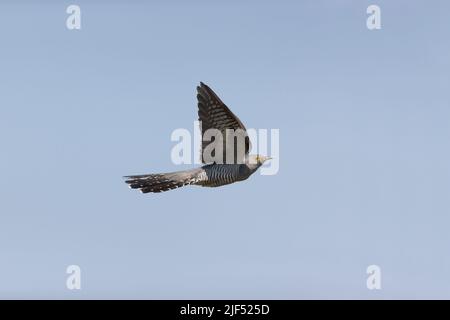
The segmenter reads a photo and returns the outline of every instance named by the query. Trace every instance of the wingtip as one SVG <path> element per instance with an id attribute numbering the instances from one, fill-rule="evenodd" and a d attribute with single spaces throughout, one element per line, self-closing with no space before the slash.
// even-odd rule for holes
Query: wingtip
<path id="1" fill-rule="evenodd" d="M 197 87 L 197 91 L 198 93 L 202 93 L 203 92 L 207 94 L 212 94 L 210 93 L 214 91 L 209 87 L 209 86 L 204 83 L 205 82 L 200 81 L 200 85 L 198 86 Z"/>
<path id="2" fill-rule="evenodd" d="M 209 88 L 206 84 L 201 81 L 200 80 L 200 84 L 197 86 L 196 90 L 197 88 L 197 93 L 199 94 L 203 93 L 209 89 Z"/>
<path id="3" fill-rule="evenodd" d="M 200 86 L 197 88 L 210 89 L 209 86 L 204 83 L 205 82 L 200 81 Z"/>

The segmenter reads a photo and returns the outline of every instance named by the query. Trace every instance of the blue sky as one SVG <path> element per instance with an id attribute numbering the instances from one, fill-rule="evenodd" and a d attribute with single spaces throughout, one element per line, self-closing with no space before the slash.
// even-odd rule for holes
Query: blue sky
<path id="1" fill-rule="evenodd" d="M 327 298 L 450 298 L 450 263 L 448 226 L 450 222 L 450 125 L 450 26 L 448 1 L 398 1 L 269 1 L 168 1 L 138 2 L 69 1 L 20 2 L 11 1 L 0 4 L 0 88 L 0 174 L 0 298 L 258 298 L 272 299 Z M 189 187 L 162 194 L 142 195 L 127 188 L 121 177 L 126 174 L 182 170 L 170 162 L 171 134 L 175 128 L 191 128 L 196 116 L 195 87 L 201 80 L 211 86 L 248 127 L 280 129 L 280 170 L 276 176 L 255 175 L 245 182 L 218 188 Z M 82 30 L 69 32 L 65 24 L 67 6 L 74 3 L 82 8 Z M 82 271 L 82 290 L 73 292 L 66 288 L 66 266 L 78 264 Z M 370 31 L 366 28 L 366 7 L 374 3 L 381 7 L 382 30 Z M 366 266 L 377 264 L 382 271 L 382 290 L 366 289 Z"/>

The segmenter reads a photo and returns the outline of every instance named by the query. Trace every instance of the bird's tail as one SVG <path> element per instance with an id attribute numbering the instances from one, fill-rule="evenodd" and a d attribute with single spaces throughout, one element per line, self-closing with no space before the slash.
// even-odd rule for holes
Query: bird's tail
<path id="1" fill-rule="evenodd" d="M 186 185 L 193 184 L 198 180 L 199 169 L 195 169 L 191 170 L 168 173 L 152 174 L 141 175 L 125 176 L 126 180 L 124 181 L 133 189 L 139 189 L 143 193 L 147 193 L 151 192 L 156 193 L 170 190 L 181 187 Z"/>

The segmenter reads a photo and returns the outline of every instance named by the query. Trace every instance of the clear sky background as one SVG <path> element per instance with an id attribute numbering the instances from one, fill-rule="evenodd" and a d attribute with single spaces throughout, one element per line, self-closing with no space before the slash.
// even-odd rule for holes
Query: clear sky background
<path id="1" fill-rule="evenodd" d="M 326 298 L 450 298 L 450 41 L 449 1 L 201 1 L 117 1 L 110 3 L 103 1 L 4 1 L 0 6 L 0 298 L 264 298 L 271 299 Z M 280 172 L 272 177 L 256 174 L 245 182 L 218 188 L 188 187 L 161 194 L 142 195 L 124 185 L 122 175 L 182 170 L 171 162 L 171 132 L 178 127 L 191 129 L 196 116 L 195 86 L 201 81 L 210 85 L 249 128 L 280 128 Z M 65 27 L 67 5 L 79 4 L 82 11 L 82 30 L 70 31 Z M 366 26 L 366 7 L 372 3 L 381 6 L 382 30 L 369 31 Z M 66 266 L 73 264 L 82 267 L 81 291 L 66 289 Z M 382 269 L 382 290 L 366 289 L 366 267 L 374 263 Z"/>

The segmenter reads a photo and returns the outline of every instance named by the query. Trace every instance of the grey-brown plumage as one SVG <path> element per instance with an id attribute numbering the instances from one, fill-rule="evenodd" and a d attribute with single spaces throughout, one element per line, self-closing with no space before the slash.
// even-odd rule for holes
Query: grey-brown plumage
<path id="1" fill-rule="evenodd" d="M 242 123 L 220 99 L 207 85 L 202 83 L 197 88 L 198 112 L 199 119 L 201 126 L 202 138 L 209 129 L 216 129 L 220 132 L 223 138 L 222 148 L 223 150 L 223 154 L 221 163 L 243 163 L 244 158 L 249 152 L 251 145 L 245 127 Z M 245 143 L 242 149 L 243 154 L 239 154 L 237 141 L 227 141 L 232 138 L 227 133 L 231 131 L 237 132 L 237 134 Z M 203 163 L 210 163 L 209 159 L 205 159 L 204 150 L 211 141 L 202 140 L 202 147 L 201 158 Z M 233 154 L 232 155 L 231 161 L 226 161 L 229 153 Z"/>
<path id="2" fill-rule="evenodd" d="M 211 163 L 206 159 L 203 151 L 212 141 L 203 141 L 201 155 L 202 163 L 208 163 L 200 168 L 189 170 L 166 173 L 126 176 L 126 182 L 132 189 L 140 189 L 142 193 L 157 192 L 166 191 L 188 185 L 197 185 L 207 187 L 216 187 L 244 180 L 256 171 L 269 157 L 257 155 L 248 155 L 251 145 L 245 127 L 242 123 L 209 87 L 202 82 L 197 88 L 198 112 L 199 118 L 201 125 L 202 137 L 208 129 L 216 129 L 222 133 L 223 137 L 223 162 L 218 163 L 216 162 Z M 236 130 L 241 136 L 244 142 L 243 153 L 238 152 L 237 148 L 235 143 L 229 143 L 230 138 L 227 134 L 227 129 Z M 232 161 L 225 161 L 227 154 L 231 155 Z"/>

